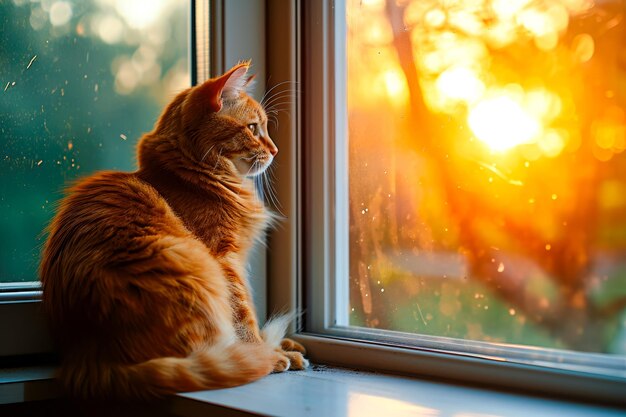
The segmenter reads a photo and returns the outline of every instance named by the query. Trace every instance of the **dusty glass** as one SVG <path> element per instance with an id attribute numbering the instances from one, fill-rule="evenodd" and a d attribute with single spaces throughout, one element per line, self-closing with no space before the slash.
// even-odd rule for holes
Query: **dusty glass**
<path id="1" fill-rule="evenodd" d="M 349 177 L 349 325 L 458 339 L 626 355 L 626 83 L 626 30 L 623 1 L 559 0 L 484 0 L 474 1 L 411 0 L 348 0 L 347 5 L 347 85 Z"/>
<path id="2" fill-rule="evenodd" d="M 52 216 L 65 187 L 75 179 L 101 169 L 133 170 L 135 145 L 142 133 L 150 130 L 164 104 L 178 91 L 191 84 L 188 60 L 189 2 L 172 0 L 98 0 L 82 1 L 46 0 L 36 1 L 14 0 L 0 2 L 0 133 L 2 140 L 0 163 L 0 282 L 35 281 L 41 246 L 45 239 L 44 229 Z"/>

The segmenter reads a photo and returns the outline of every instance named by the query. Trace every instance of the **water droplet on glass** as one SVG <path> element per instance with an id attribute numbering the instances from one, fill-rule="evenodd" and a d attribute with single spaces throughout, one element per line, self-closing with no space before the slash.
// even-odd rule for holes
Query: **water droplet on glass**
<path id="1" fill-rule="evenodd" d="M 36 60 L 37 56 L 38 55 L 34 55 L 29 62 L 26 68 L 27 69 L 29 69 L 32 65 L 35 60 Z"/>

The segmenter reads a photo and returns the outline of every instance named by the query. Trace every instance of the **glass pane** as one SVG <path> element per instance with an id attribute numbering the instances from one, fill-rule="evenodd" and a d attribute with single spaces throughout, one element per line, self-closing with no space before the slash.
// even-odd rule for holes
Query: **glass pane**
<path id="1" fill-rule="evenodd" d="M 349 147 L 350 276 L 349 325 L 476 341 L 537 346 L 586 352 L 626 355 L 626 98 L 626 30 L 623 1 L 559 0 L 488 0 L 466 1 L 430 0 L 348 0 L 347 5 L 347 84 Z"/>
<path id="2" fill-rule="evenodd" d="M 15 0 L 0 2 L 0 38 L 3 48 L 0 58 L 0 103 L 2 146 L 0 168 L 0 282 L 36 281 L 40 250 L 45 238 L 44 229 L 52 216 L 63 189 L 74 179 L 102 169 L 130 170 L 134 169 L 134 145 L 142 133 L 150 130 L 163 105 L 179 90 L 190 85 L 188 62 L 189 2 L 172 0 L 147 1 L 143 0 L 37 1 Z"/>

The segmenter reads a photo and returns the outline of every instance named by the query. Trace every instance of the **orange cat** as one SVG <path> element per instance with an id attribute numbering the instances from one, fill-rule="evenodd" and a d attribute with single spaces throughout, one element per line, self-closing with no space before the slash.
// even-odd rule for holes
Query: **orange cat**
<path id="1" fill-rule="evenodd" d="M 51 225 L 40 268 L 44 305 L 63 356 L 59 377 L 72 394 L 83 397 L 144 398 L 184 391 L 233 386 L 252 381 L 272 372 L 307 367 L 303 346 L 289 339 L 282 339 L 289 318 L 280 317 L 259 330 L 245 271 L 247 253 L 273 218 L 257 198 L 250 178 L 265 171 L 278 151 L 267 132 L 267 118 L 262 106 L 246 94 L 248 62 L 235 66 L 224 75 L 183 91 L 166 108 L 153 131 L 143 136 L 138 147 L 139 170 L 133 173 L 100 172 L 72 186 Z"/>

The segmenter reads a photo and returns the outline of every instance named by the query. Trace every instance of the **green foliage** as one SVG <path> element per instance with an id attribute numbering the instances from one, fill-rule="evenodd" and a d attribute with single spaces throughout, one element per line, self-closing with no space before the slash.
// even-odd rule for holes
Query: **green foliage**
<path id="1" fill-rule="evenodd" d="M 8 2 L 0 2 L 0 40 L 3 46 L 0 56 L 0 104 L 2 149 L 0 163 L 0 282 L 36 280 L 40 250 L 45 238 L 44 229 L 54 213 L 56 204 L 71 181 L 102 169 L 130 170 L 134 168 L 134 147 L 141 134 L 151 129 L 162 105 L 154 98 L 165 93 L 149 86 L 138 88 L 128 95 L 122 95 L 115 90 L 114 62 L 119 56 L 132 54 L 138 46 L 129 42 L 107 44 L 94 34 L 79 36 L 80 25 L 99 12 L 95 4 L 84 2 L 75 6 L 74 16 L 65 28 L 58 28 L 48 22 L 41 30 L 33 30 L 30 21 L 35 5 L 18 6 Z M 187 55 L 186 39 L 173 35 L 159 62 L 164 73 Z M 171 17 L 172 24 L 181 26 L 186 37 L 187 18 L 183 9 Z"/>

